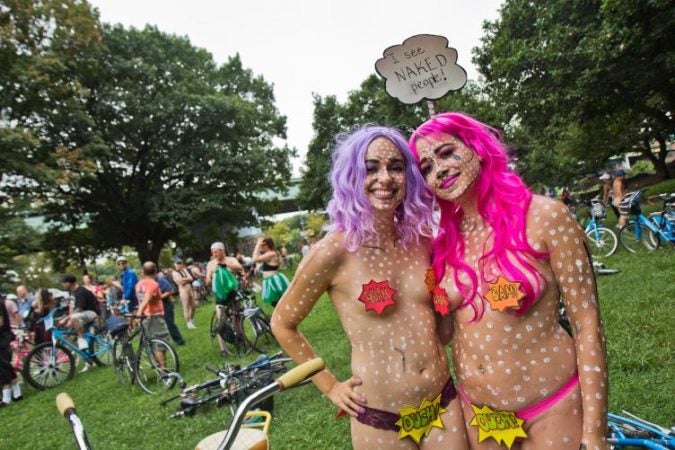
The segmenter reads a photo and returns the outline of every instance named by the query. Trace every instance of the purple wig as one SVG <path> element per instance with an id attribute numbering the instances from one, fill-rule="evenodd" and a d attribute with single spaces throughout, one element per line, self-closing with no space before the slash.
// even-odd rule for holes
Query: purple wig
<path id="1" fill-rule="evenodd" d="M 346 134 L 336 136 L 336 147 L 333 153 L 333 162 L 330 176 L 333 193 L 327 209 L 330 221 L 327 227 L 328 231 L 345 231 L 344 245 L 346 249 L 353 252 L 366 241 L 376 237 L 372 207 L 366 196 L 364 187 L 366 172 L 365 156 L 369 145 L 377 138 L 387 138 L 400 150 L 405 165 L 406 187 L 405 197 L 395 212 L 395 220 L 404 248 L 414 239 L 418 240 L 420 236 L 431 237 L 432 209 L 433 197 L 418 169 L 416 161 L 403 135 L 397 129 L 381 126 L 366 125 Z"/>
<path id="2" fill-rule="evenodd" d="M 508 167 L 509 158 L 498 131 L 466 115 L 459 113 L 442 113 L 425 122 L 414 132 L 409 141 L 413 151 L 417 157 L 416 141 L 421 138 L 439 133 L 444 133 L 458 138 L 482 159 L 480 173 L 474 185 L 478 210 L 482 218 L 492 228 L 493 248 L 479 259 L 479 275 L 464 260 L 464 242 L 460 235 L 459 226 L 464 213 L 456 203 L 437 198 L 441 212 L 439 233 L 434 242 L 434 271 L 438 281 L 444 277 L 446 266 L 455 267 L 454 279 L 456 286 L 465 299 L 462 306 L 471 306 L 474 311 L 474 321 L 481 318 L 484 310 L 482 302 L 476 302 L 475 297 L 486 284 L 497 281 L 486 277 L 495 268 L 511 281 L 519 282 L 526 295 L 516 315 L 523 315 L 534 303 L 543 289 L 545 281 L 534 265 L 535 260 L 547 258 L 548 254 L 536 251 L 529 243 L 526 234 L 526 214 L 532 199 L 532 193 L 517 174 Z M 462 281 L 461 273 L 467 274 L 469 283 Z"/>

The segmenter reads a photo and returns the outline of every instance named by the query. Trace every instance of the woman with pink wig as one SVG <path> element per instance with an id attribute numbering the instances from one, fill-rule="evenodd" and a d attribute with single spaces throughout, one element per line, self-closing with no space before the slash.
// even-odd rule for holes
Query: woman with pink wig
<path id="1" fill-rule="evenodd" d="M 430 290 L 425 277 L 430 266 L 432 205 L 432 197 L 416 167 L 416 162 L 403 136 L 393 128 L 368 126 L 340 138 L 334 154 L 331 175 L 333 194 L 327 209 L 330 220 L 327 236 L 313 246 L 299 267 L 291 284 L 274 311 L 272 329 L 281 346 L 299 364 L 316 356 L 308 341 L 298 330 L 298 326 L 306 317 L 324 292 L 328 293 L 351 345 L 351 377 L 341 382 L 327 369 L 313 377 L 313 382 L 342 412 L 351 416 L 352 445 L 357 449 L 468 449 L 459 399 L 449 372 L 446 352 L 437 331 Z"/>
<path id="2" fill-rule="evenodd" d="M 583 231 L 564 205 L 550 198 L 534 195 L 510 168 L 507 153 L 497 131 L 466 115 L 459 113 L 444 113 L 431 118 L 414 132 L 409 143 L 417 157 L 421 173 L 434 193 L 441 211 L 440 228 L 433 245 L 433 267 L 437 285 L 434 299 L 439 313 L 448 314 L 445 326 L 454 327 L 453 354 L 469 441 L 473 449 L 511 448 L 528 450 L 553 449 L 560 450 L 607 449 L 605 438 L 608 388 L 604 338 L 594 277 Z M 559 325 L 559 302 L 562 297 L 572 323 L 573 337 Z"/>

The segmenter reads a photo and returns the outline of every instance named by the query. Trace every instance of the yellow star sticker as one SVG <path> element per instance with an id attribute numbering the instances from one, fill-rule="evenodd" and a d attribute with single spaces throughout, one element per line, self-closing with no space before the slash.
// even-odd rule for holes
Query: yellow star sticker
<path id="1" fill-rule="evenodd" d="M 509 281 L 500 275 L 495 283 L 488 284 L 488 292 L 483 296 L 490 304 L 492 310 L 496 310 L 502 312 L 509 308 L 519 308 L 521 299 L 525 297 L 525 295 L 520 288 L 522 283 Z"/>
<path id="2" fill-rule="evenodd" d="M 427 436 L 430 432 L 432 427 L 444 429 L 441 416 L 446 410 L 440 405 L 441 395 L 439 394 L 433 401 L 423 400 L 419 409 L 407 405 L 399 411 L 401 418 L 395 423 L 400 427 L 398 438 L 402 439 L 408 436 L 418 444 L 423 436 Z"/>
<path id="3" fill-rule="evenodd" d="M 481 408 L 471 405 L 475 415 L 469 425 L 478 426 L 478 441 L 479 443 L 491 437 L 499 444 L 504 444 L 509 450 L 516 438 L 527 438 L 527 435 L 522 426 L 524 421 L 516 416 L 515 413 L 508 411 L 493 411 L 490 407 L 486 405 Z"/>

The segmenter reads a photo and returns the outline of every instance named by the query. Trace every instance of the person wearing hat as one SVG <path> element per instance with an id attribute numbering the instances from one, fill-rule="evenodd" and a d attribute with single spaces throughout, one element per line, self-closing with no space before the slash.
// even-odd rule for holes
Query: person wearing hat
<path id="1" fill-rule="evenodd" d="M 126 312 L 132 312 L 138 308 L 138 303 L 135 291 L 135 287 L 138 281 L 138 278 L 134 271 L 128 267 L 128 262 L 125 256 L 121 256 L 117 258 L 117 264 L 118 268 L 121 272 L 120 276 L 120 280 L 122 287 L 123 295 L 123 299 L 121 302 L 126 309 Z"/>
<path id="2" fill-rule="evenodd" d="M 615 211 L 620 211 L 619 208 L 622 199 L 626 193 L 625 183 L 624 181 L 625 175 L 625 171 L 622 169 L 618 169 L 615 173 L 615 177 L 612 184 L 612 189 L 613 199 L 612 203 L 615 208 Z M 627 218 L 624 214 L 619 214 L 619 219 L 617 224 L 617 228 L 621 228 L 625 226 L 627 222 Z"/>
<path id="3" fill-rule="evenodd" d="M 174 261 L 174 269 L 171 275 L 174 282 L 178 287 L 178 292 L 182 305 L 184 318 L 188 329 L 193 329 L 197 328 L 193 321 L 195 312 L 197 305 L 196 297 L 193 288 L 192 283 L 194 280 L 192 273 L 187 269 L 182 258 L 176 258 Z"/>

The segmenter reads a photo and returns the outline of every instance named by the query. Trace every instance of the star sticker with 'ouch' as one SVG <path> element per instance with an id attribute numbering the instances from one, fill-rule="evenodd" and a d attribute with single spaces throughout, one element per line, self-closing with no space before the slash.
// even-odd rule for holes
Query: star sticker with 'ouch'
<path id="1" fill-rule="evenodd" d="M 395 303 L 393 296 L 397 291 L 389 287 L 388 280 L 377 282 L 372 280 L 368 283 L 362 285 L 362 291 L 358 298 L 358 300 L 364 303 L 366 311 L 373 310 L 380 316 L 386 307 L 396 304 Z"/>
<path id="2" fill-rule="evenodd" d="M 522 283 L 510 281 L 500 275 L 495 283 L 488 284 L 488 292 L 483 296 L 489 303 L 492 310 L 502 312 L 509 308 L 516 309 L 520 307 L 520 300 L 526 296 L 520 289 Z"/>

